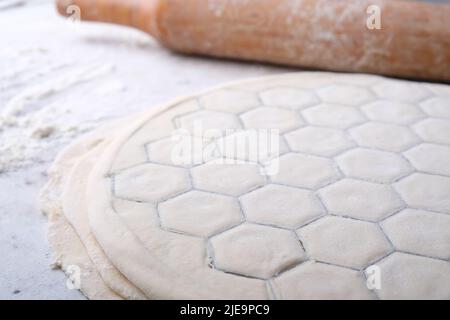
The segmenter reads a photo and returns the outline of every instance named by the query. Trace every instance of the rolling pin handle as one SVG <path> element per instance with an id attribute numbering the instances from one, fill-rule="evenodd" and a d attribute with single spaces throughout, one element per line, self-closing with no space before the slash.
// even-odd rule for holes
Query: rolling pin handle
<path id="1" fill-rule="evenodd" d="M 131 0 L 127 1 L 119 0 L 55 0 L 56 7 L 59 14 L 66 17 L 71 17 L 75 12 L 79 15 L 78 19 L 85 21 L 91 21 L 111 23 L 123 25 L 139 29 L 152 35 L 154 35 L 155 26 L 153 17 L 156 9 L 161 1 L 153 0 Z"/>

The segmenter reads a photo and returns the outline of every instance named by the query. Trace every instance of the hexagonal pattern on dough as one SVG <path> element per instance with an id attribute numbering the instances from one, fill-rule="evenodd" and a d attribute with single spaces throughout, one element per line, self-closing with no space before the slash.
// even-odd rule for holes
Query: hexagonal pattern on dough
<path id="1" fill-rule="evenodd" d="M 260 105 L 260 103 L 257 96 L 253 93 L 235 90 L 222 90 L 209 93 L 201 97 L 200 100 L 201 105 L 206 109 L 211 110 L 225 112 L 239 113 L 247 111 Z"/>
<path id="2" fill-rule="evenodd" d="M 249 193 L 241 197 L 241 202 L 244 213 L 248 220 L 254 222 L 288 228 L 296 228 L 307 222 L 316 218 L 324 213 L 322 208 L 312 192 L 284 186 L 270 184 L 266 186 Z"/>
<path id="3" fill-rule="evenodd" d="M 158 208 L 161 224 L 166 229 L 203 237 L 207 237 L 238 224 L 243 219 L 238 202 L 235 198 L 220 195 L 197 191 L 191 191 L 159 204 Z"/>
<path id="4" fill-rule="evenodd" d="M 306 257 L 299 241 L 293 232 L 276 228 L 251 224 L 244 224 L 211 238 L 211 245 L 213 252 L 213 258 L 215 267 L 227 272 L 258 278 L 267 279 L 305 260 Z"/>
<path id="5" fill-rule="evenodd" d="M 267 132 L 262 133 L 252 129 L 240 130 L 217 139 L 214 142 L 216 149 L 224 159 L 235 159 L 257 163 L 262 163 L 277 158 L 282 154 L 288 153 L 289 149 L 284 139 L 276 132 L 273 133 Z"/>
<path id="6" fill-rule="evenodd" d="M 405 210 L 389 218 L 382 222 L 382 226 L 387 236 L 389 237 L 396 249 L 407 252 L 444 259 L 450 259 L 450 216 L 445 214 L 436 213 L 427 211 L 410 209 Z"/>
<path id="7" fill-rule="evenodd" d="M 245 126 L 248 129 L 279 129 L 282 133 L 302 126 L 304 123 L 299 114 L 293 110 L 283 109 L 268 107 L 261 107 L 250 111 L 246 113 L 241 116 Z"/>
<path id="8" fill-rule="evenodd" d="M 312 126 L 309 126 L 292 132 L 287 133 L 285 137 L 291 149 L 298 152 L 309 153 L 321 156 L 332 156 L 348 149 L 354 146 L 354 142 L 350 141 L 343 131 L 329 128 L 316 127 Z"/>
<path id="9" fill-rule="evenodd" d="M 280 87 L 282 88 L 277 88 L 266 90 L 261 93 L 261 98 L 264 105 L 271 107 L 283 107 L 295 109 L 302 109 L 316 104 L 321 102 L 316 95 L 306 90 L 290 88 L 284 88 Z"/>
<path id="10" fill-rule="evenodd" d="M 331 85 L 318 90 L 318 94 L 323 101 L 329 103 L 333 103 L 352 106 L 358 106 L 375 98 L 370 91 L 364 88 L 353 86 L 348 85 L 334 84 L 336 85 Z"/>
<path id="11" fill-rule="evenodd" d="M 412 164 L 416 169 L 424 172 L 433 174 L 450 175 L 450 146 L 437 145 L 433 144 L 428 144 L 424 143 L 405 152 L 405 155 Z"/>
<path id="12" fill-rule="evenodd" d="M 401 126 L 379 123 L 370 122 L 360 126 L 350 129 L 350 133 L 357 143 L 361 146 L 395 152 L 403 151 L 415 145 L 420 141 L 418 138 L 409 128 Z"/>
<path id="13" fill-rule="evenodd" d="M 376 121 L 386 122 L 396 124 L 405 125 L 413 123 L 420 119 L 425 117 L 424 113 L 417 107 L 415 105 L 407 103 L 388 100 L 380 100 L 375 102 L 368 104 L 362 107 L 363 111 L 369 119 Z"/>
<path id="14" fill-rule="evenodd" d="M 131 200 L 149 202 L 155 203 L 190 189 L 191 185 L 189 180 L 188 171 L 184 169 L 153 164 L 144 164 L 126 170 L 114 176 L 113 182 L 114 193 L 116 197 Z"/>
<path id="15" fill-rule="evenodd" d="M 266 178 L 261 174 L 261 170 L 258 165 L 250 164 L 223 164 L 207 163 L 191 169 L 191 174 L 194 187 L 200 190 L 220 193 L 225 195 L 238 196 L 265 184 Z"/>
<path id="16" fill-rule="evenodd" d="M 406 175 L 413 170 L 407 161 L 397 154 L 389 152 L 367 149 L 358 148 L 349 151 L 336 158 L 337 163 L 344 174 L 348 177 L 384 183 L 391 182 L 396 179 Z"/>
<path id="17" fill-rule="evenodd" d="M 272 182 L 298 187 L 313 189 L 323 186 L 337 179 L 339 175 L 334 165 L 332 160 L 325 158 L 293 153 L 289 153 L 279 157 L 279 169 L 277 174 L 270 177 Z"/>
<path id="18" fill-rule="evenodd" d="M 215 131 L 222 132 L 228 129 L 237 129 L 241 128 L 241 124 L 237 116 L 229 113 L 205 110 L 201 110 L 184 116 L 182 116 L 176 119 L 177 126 L 182 129 L 188 130 L 192 134 L 196 136 L 213 136 L 215 135 L 204 131 Z"/>
<path id="19" fill-rule="evenodd" d="M 428 115 L 433 117 L 450 118 L 450 99 L 447 97 L 433 97 L 429 99 L 428 99 L 420 104 L 421 107 Z"/>
<path id="20" fill-rule="evenodd" d="M 377 221 L 395 212 L 403 207 L 403 203 L 392 187 L 388 185 L 372 183 L 351 179 L 344 179 L 335 183 L 320 190 L 319 193 L 325 205 L 330 212 L 338 215 L 347 216 L 364 220 Z"/>
<path id="21" fill-rule="evenodd" d="M 450 177 L 445 177 L 419 173 L 415 173 L 403 179 L 397 183 L 395 187 L 406 203 L 412 207 L 428 210 L 434 210 L 447 213 L 450 213 Z"/>
<path id="22" fill-rule="evenodd" d="M 197 271 L 204 268 L 208 275 L 238 283 L 256 283 L 263 297 L 298 299 L 351 299 L 392 298 L 450 298 L 449 263 L 450 253 L 450 89 L 447 85 L 419 84 L 366 75 L 303 74 L 281 79 L 277 77 L 208 92 L 177 105 L 149 121 L 122 147 L 107 181 L 112 181 L 113 205 L 118 215 L 146 246 L 156 247 L 155 242 L 160 235 L 171 241 L 157 243 L 160 261 L 171 258 L 176 270 L 189 274 L 183 267 L 195 261 Z M 247 141 L 258 129 L 280 129 L 280 150 L 265 157 L 248 159 L 248 149 L 229 155 L 228 142 L 236 138 Z M 187 166 L 173 163 L 173 152 L 179 145 L 172 137 L 175 128 L 183 128 L 207 141 L 207 152 L 214 151 L 213 155 Z M 362 270 L 374 263 L 381 268 L 382 289 L 374 293 L 367 288 Z M 279 171 L 268 174 L 264 169 L 272 162 Z M 190 247 L 189 240 L 196 244 L 194 250 L 182 250 Z"/>
<path id="23" fill-rule="evenodd" d="M 312 259 L 322 262 L 330 263 L 342 266 L 359 269 L 365 268 L 372 262 L 388 254 L 392 249 L 388 241 L 378 226 L 374 223 L 366 222 L 340 217 L 328 216 L 319 220 L 298 230 L 298 234 L 308 253 Z"/>
<path id="24" fill-rule="evenodd" d="M 345 129 L 364 122 L 366 120 L 362 113 L 358 109 L 351 107 L 329 104 L 323 104 L 304 110 L 302 113 L 305 118 L 310 124 L 314 125 L 327 127 L 339 129 Z"/>
<path id="25" fill-rule="evenodd" d="M 404 81 L 403 82 L 397 81 L 391 81 L 387 80 L 374 86 L 374 90 L 379 97 L 387 99 L 408 102 L 418 102 L 426 97 L 430 94 L 424 87 L 417 84 Z"/>
<path id="26" fill-rule="evenodd" d="M 413 127 L 416 133 L 426 142 L 442 144 L 450 145 L 450 120 L 444 119 L 427 119 L 418 123 Z"/>
<path id="27" fill-rule="evenodd" d="M 438 260 L 401 253 L 395 253 L 375 265 L 380 267 L 381 290 L 377 290 L 378 296 L 382 299 L 450 299 L 450 263 Z"/>
<path id="28" fill-rule="evenodd" d="M 274 290 L 281 299 L 296 300 L 334 300 L 344 296 L 348 299 L 363 300 L 373 299 L 373 296 L 367 288 L 366 281 L 360 272 L 345 268 L 327 264 L 315 262 L 306 262 L 280 275 L 273 280 L 274 286 Z"/>
<path id="29" fill-rule="evenodd" d="M 202 163 L 216 158 L 219 156 L 211 144 L 210 140 L 192 136 L 175 137 L 175 136 L 156 141 L 148 144 L 146 146 L 147 157 L 149 161 L 154 163 L 188 167 L 194 165 Z"/>

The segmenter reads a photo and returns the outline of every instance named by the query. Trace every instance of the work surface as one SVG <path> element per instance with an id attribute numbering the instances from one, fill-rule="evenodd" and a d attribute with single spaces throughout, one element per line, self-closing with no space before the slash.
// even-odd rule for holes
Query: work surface
<path id="1" fill-rule="evenodd" d="M 46 172 L 57 153 L 75 138 L 109 120 L 143 110 L 179 96 L 195 92 L 228 81 L 262 75 L 285 72 L 293 70 L 253 64 L 246 64 L 181 56 L 165 50 L 144 34 L 130 29 L 105 25 L 83 23 L 77 26 L 57 16 L 51 1 L 32 1 L 19 5 L 22 1 L 0 0 L 0 36 L 3 42 L 0 48 L 0 264 L 0 299 L 83 299 L 78 291 L 66 289 L 64 273 L 49 268 L 53 260 L 46 238 L 46 218 L 40 212 L 37 204 L 38 192 L 46 181 Z"/>

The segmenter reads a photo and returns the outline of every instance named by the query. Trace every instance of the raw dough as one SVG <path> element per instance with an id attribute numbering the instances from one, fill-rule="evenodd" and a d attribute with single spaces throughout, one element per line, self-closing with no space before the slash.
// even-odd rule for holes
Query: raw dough
<path id="1" fill-rule="evenodd" d="M 83 279 L 82 291 L 90 298 L 163 299 L 324 299 L 421 298 L 450 299 L 450 228 L 445 226 L 450 224 L 450 180 L 445 155 L 450 152 L 450 121 L 445 110 L 450 107 L 450 86 L 393 80 L 375 76 L 322 73 L 317 72 L 281 75 L 235 83 L 151 109 L 146 113 L 111 125 L 70 147 L 57 161 L 43 200 L 47 212 L 65 219 L 61 228 L 55 219 L 50 219 L 51 234 L 59 235 L 69 227 L 76 231 L 85 251 L 65 243 L 53 247 L 62 262 L 79 251 L 95 270 L 95 279 Z M 201 120 L 204 129 L 215 129 L 214 134 L 204 138 L 208 146 L 231 134 L 227 129 L 278 129 L 281 133 L 279 157 L 257 162 L 240 160 L 224 164 L 215 162 L 220 154 L 209 153 L 205 163 L 183 164 L 172 162 L 168 146 L 177 128 L 203 139 L 196 129 L 197 120 Z M 365 278 L 372 280 L 373 265 L 378 273 L 380 287 L 370 291 Z M 265 165 L 277 162 L 279 169 L 278 174 L 266 175 Z"/>

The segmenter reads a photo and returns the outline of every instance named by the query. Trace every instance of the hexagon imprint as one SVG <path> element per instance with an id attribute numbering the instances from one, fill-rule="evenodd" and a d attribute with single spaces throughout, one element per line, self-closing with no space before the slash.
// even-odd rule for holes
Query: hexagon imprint
<path id="1" fill-rule="evenodd" d="M 434 210 L 446 213 L 450 213 L 450 178 L 419 173 L 415 173 L 399 181 L 395 186 L 395 187 L 407 204 L 413 207 L 428 210 Z"/>
<path id="2" fill-rule="evenodd" d="M 369 104 L 362 107 L 363 112 L 367 115 L 369 119 L 377 121 L 388 122 L 402 125 L 410 124 L 425 116 L 416 106 L 411 104 L 386 100 L 380 100 Z"/>
<path id="3" fill-rule="evenodd" d="M 450 259 L 450 216 L 448 215 L 419 210 L 407 209 L 381 222 L 383 229 L 394 245 L 398 249 L 407 252 L 445 259 Z"/>
<path id="4" fill-rule="evenodd" d="M 285 135 L 287 142 L 293 151 L 309 153 L 321 156 L 332 156 L 348 149 L 354 146 L 354 143 L 347 138 L 343 131 L 329 128 L 325 128 L 309 126 L 289 133 Z"/>
<path id="5" fill-rule="evenodd" d="M 216 267 L 224 271 L 257 278 L 267 279 L 298 263 L 302 262 L 306 259 L 305 254 L 298 240 L 291 231 L 284 230 L 271 227 L 250 224 L 244 224 L 216 236 L 211 239 L 211 244 L 214 251 L 214 262 Z"/>
<path id="6" fill-rule="evenodd" d="M 313 94 L 308 91 L 300 89 L 286 88 L 273 88 L 265 91 L 261 93 L 261 98 L 264 104 L 264 105 L 272 107 L 285 107 L 295 109 L 302 109 L 313 105 L 321 101 Z"/>
<path id="7" fill-rule="evenodd" d="M 241 125 L 238 118 L 234 115 L 229 113 L 205 110 L 201 110 L 191 114 L 186 115 L 176 119 L 178 127 L 187 130 L 192 134 L 196 136 L 208 134 L 208 135 L 212 136 L 214 135 L 204 131 L 216 131 L 220 132 L 231 129 L 240 129 Z"/>
<path id="8" fill-rule="evenodd" d="M 347 218 L 329 216 L 321 219 L 298 230 L 298 234 L 311 257 L 316 260 L 348 267 L 360 269 L 367 266 L 372 262 L 382 257 L 391 251 L 392 249 L 382 232 L 374 223 L 359 221 Z"/>
<path id="9" fill-rule="evenodd" d="M 322 100 L 328 103 L 333 103 L 352 106 L 358 106 L 365 102 L 371 101 L 375 97 L 367 89 L 354 86 L 336 84 L 320 89 L 318 93 Z"/>
<path id="10" fill-rule="evenodd" d="M 305 118 L 310 124 L 338 129 L 344 129 L 361 123 L 366 120 L 361 112 L 356 108 L 337 105 L 327 104 L 322 104 L 320 105 L 306 109 L 302 113 Z"/>
<path id="11" fill-rule="evenodd" d="M 357 148 L 349 151 L 339 156 L 336 160 L 341 169 L 347 177 L 365 179 L 377 182 L 390 182 L 405 175 L 412 171 L 412 169 L 407 161 L 397 154 L 388 152 L 366 149 Z"/>
<path id="12" fill-rule="evenodd" d="M 194 186 L 201 190 L 215 192 L 235 196 L 240 195 L 265 184 L 265 178 L 261 173 L 259 165 L 249 164 L 221 164 L 207 163 L 191 169 L 191 173 Z"/>
<path id="13" fill-rule="evenodd" d="M 290 151 L 282 136 L 275 133 L 272 137 L 270 132 L 265 136 L 252 129 L 247 130 L 240 130 L 217 139 L 213 142 L 216 147 L 216 149 L 223 159 L 235 159 L 255 163 L 264 163 L 273 159 L 277 159 L 280 155 Z M 279 140 L 277 141 L 271 139 L 273 138 Z M 274 144 L 278 141 L 278 145 Z"/>
<path id="14" fill-rule="evenodd" d="M 312 192 L 284 186 L 270 184 L 264 187 L 245 195 L 241 199 L 242 206 L 246 216 L 249 221 L 289 228 L 295 228 L 323 214 L 323 210 L 318 201 L 314 196 Z"/>
<path id="15" fill-rule="evenodd" d="M 450 167 L 449 163 L 450 159 L 450 147 L 440 145 L 428 144 L 422 144 L 405 152 L 405 155 L 415 168 L 421 171 L 433 174 L 450 175 Z"/>
<path id="16" fill-rule="evenodd" d="M 220 90 L 205 95 L 201 97 L 200 101 L 205 108 L 206 109 L 224 112 L 240 113 L 251 109 L 259 105 L 258 99 L 255 94 L 252 93 L 234 90 Z"/>
<path id="17" fill-rule="evenodd" d="M 382 98 L 393 100 L 408 102 L 417 102 L 427 97 L 429 94 L 427 90 L 424 87 L 414 83 L 394 81 L 385 81 L 381 83 L 374 86 L 374 91 Z"/>
<path id="18" fill-rule="evenodd" d="M 420 141 L 409 128 L 381 123 L 377 123 L 369 122 L 358 127 L 350 129 L 350 133 L 359 145 L 362 146 L 380 149 L 386 151 L 398 152 L 406 150 L 416 144 Z"/>
<path id="19" fill-rule="evenodd" d="M 417 134 L 426 142 L 442 144 L 450 145 L 450 120 L 446 119 L 426 119 L 414 125 L 414 129 Z"/>
<path id="20" fill-rule="evenodd" d="M 238 202 L 233 198 L 225 196 L 196 191 L 191 191 L 175 198 L 169 200 L 160 204 L 158 208 L 162 226 L 168 229 L 202 237 L 207 237 L 217 232 L 228 228 L 241 222 L 242 218 Z"/>
<path id="21" fill-rule="evenodd" d="M 433 117 L 435 117 L 450 118 L 450 102 L 448 98 L 440 97 L 434 97 L 432 98 L 427 100 L 420 104 L 423 110 L 429 115 Z"/>
<path id="22" fill-rule="evenodd" d="M 300 116 L 294 111 L 286 109 L 275 108 L 269 107 L 261 107 L 252 110 L 242 115 L 241 117 L 247 129 L 277 129 L 283 132 L 291 130 L 304 125 L 304 123 Z"/>
<path id="23" fill-rule="evenodd" d="M 143 164 L 124 171 L 114 176 L 114 193 L 116 197 L 132 200 L 140 201 L 157 202 L 169 197 L 190 189 L 191 187 L 187 170 L 180 168 L 171 167 L 153 164 Z"/>
<path id="24" fill-rule="evenodd" d="M 339 176 L 331 160 L 324 158 L 313 156 L 292 153 L 288 153 L 279 158 L 279 172 L 271 177 L 272 182 L 284 184 L 292 186 L 307 188 L 317 188 L 335 180 Z"/>
<path id="25" fill-rule="evenodd" d="M 174 136 L 169 138 L 162 139 L 148 144 L 146 146 L 147 157 L 149 161 L 159 164 L 163 164 L 186 167 L 202 163 L 214 159 L 218 157 L 209 139 L 191 136 L 179 137 Z"/>
<path id="26" fill-rule="evenodd" d="M 331 213 L 366 220 L 377 221 L 393 213 L 403 207 L 403 203 L 390 185 L 378 184 L 350 179 L 344 179 L 335 183 L 320 190 L 319 193 L 325 205 Z"/>
<path id="27" fill-rule="evenodd" d="M 282 274 L 274 279 L 275 287 L 279 297 L 283 299 L 315 299 L 334 300 L 344 296 L 347 299 L 373 299 L 366 285 L 366 281 L 359 272 L 345 268 L 316 262 L 306 262 Z"/>
<path id="28" fill-rule="evenodd" d="M 381 290 L 377 290 L 378 296 L 382 299 L 422 299 L 426 296 L 426 299 L 442 299 L 446 300 L 450 299 L 450 265 L 448 262 L 401 253 L 394 253 L 376 265 L 380 267 L 380 272 L 383 276 L 381 278 Z"/>

